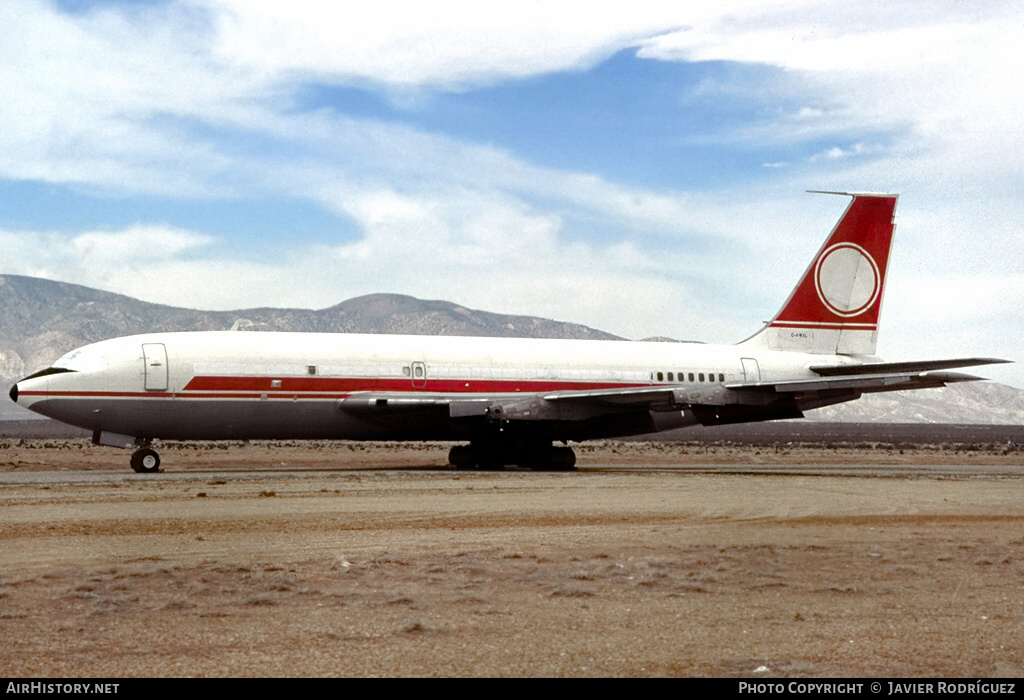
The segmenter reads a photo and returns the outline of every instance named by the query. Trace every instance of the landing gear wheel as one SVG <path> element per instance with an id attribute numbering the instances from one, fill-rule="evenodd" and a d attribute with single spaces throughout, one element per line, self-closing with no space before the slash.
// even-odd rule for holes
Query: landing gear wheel
<path id="1" fill-rule="evenodd" d="M 154 473 L 158 471 L 160 462 L 159 454 L 151 449 L 139 449 L 132 454 L 131 461 L 131 466 L 134 471 L 138 473 Z"/>
<path id="2" fill-rule="evenodd" d="M 488 449 L 473 445 L 460 445 L 452 447 L 449 453 L 449 464 L 459 470 L 499 471 L 503 469 L 504 464 L 499 453 L 492 449 Z"/>
<path id="3" fill-rule="evenodd" d="M 475 455 L 470 447 L 465 445 L 452 446 L 449 455 L 449 464 L 457 469 L 472 469 L 475 465 Z"/>
<path id="4" fill-rule="evenodd" d="M 518 458 L 518 466 L 534 471 L 555 472 L 564 472 L 575 471 L 576 455 L 570 447 L 561 447 L 541 446 L 532 449 L 526 448 Z"/>
<path id="5" fill-rule="evenodd" d="M 483 447 L 473 444 L 454 446 L 449 453 L 449 464 L 459 470 L 498 471 L 502 470 L 505 464 L 499 451 L 489 446 Z"/>
<path id="6" fill-rule="evenodd" d="M 502 471 L 504 468 L 504 460 L 497 454 L 484 453 L 477 461 L 476 468 L 482 471 Z"/>
<path id="7" fill-rule="evenodd" d="M 576 456 L 572 448 L 568 447 L 552 447 L 550 471 L 575 471 Z"/>

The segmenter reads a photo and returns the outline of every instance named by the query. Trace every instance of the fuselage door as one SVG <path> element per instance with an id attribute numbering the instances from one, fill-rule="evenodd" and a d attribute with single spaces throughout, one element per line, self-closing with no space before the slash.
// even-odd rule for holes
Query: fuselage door
<path id="1" fill-rule="evenodd" d="M 760 382 L 760 374 L 757 360 L 753 358 L 741 358 L 745 381 L 750 382 Z"/>
<path id="2" fill-rule="evenodd" d="M 145 380 L 145 391 L 168 391 L 168 365 L 165 345 L 161 343 L 144 343 L 142 347 L 144 356 Z"/>
<path id="3" fill-rule="evenodd" d="M 413 362 L 411 366 L 412 370 L 412 386 L 415 388 L 421 388 L 425 387 L 426 381 L 426 370 L 424 362 Z"/>

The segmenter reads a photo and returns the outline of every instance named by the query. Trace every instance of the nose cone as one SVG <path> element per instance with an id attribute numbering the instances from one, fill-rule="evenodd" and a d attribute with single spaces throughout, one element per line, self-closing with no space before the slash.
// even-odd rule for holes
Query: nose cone
<path id="1" fill-rule="evenodd" d="M 11 388 L 9 394 L 12 401 L 17 402 L 18 398 L 18 387 L 15 383 Z"/>

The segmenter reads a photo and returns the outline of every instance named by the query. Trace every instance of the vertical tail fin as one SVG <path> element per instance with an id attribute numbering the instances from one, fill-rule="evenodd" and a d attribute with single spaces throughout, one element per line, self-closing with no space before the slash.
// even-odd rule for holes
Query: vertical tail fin
<path id="1" fill-rule="evenodd" d="M 877 340 L 878 322 L 891 243 L 894 229 L 893 219 L 898 194 L 832 193 L 851 195 L 852 200 L 830 235 L 779 312 L 763 329 L 743 343 L 779 350 L 826 354 L 874 354 Z"/>

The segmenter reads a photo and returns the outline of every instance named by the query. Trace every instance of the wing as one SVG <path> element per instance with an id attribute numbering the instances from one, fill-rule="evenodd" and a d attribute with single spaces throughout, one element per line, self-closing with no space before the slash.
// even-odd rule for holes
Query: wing
<path id="1" fill-rule="evenodd" d="M 689 411 L 698 422 L 707 425 L 802 417 L 803 411 L 855 399 L 865 393 L 935 388 L 953 383 L 981 380 L 978 376 L 945 370 L 952 368 L 1008 362 L 990 357 L 909 362 L 816 366 L 809 368 L 817 377 L 702 385 L 667 385 L 507 394 L 393 393 L 356 393 L 340 402 L 341 411 L 369 419 L 384 419 L 404 413 L 428 411 L 454 419 L 487 419 L 512 421 L 573 421 L 624 413 Z"/>

